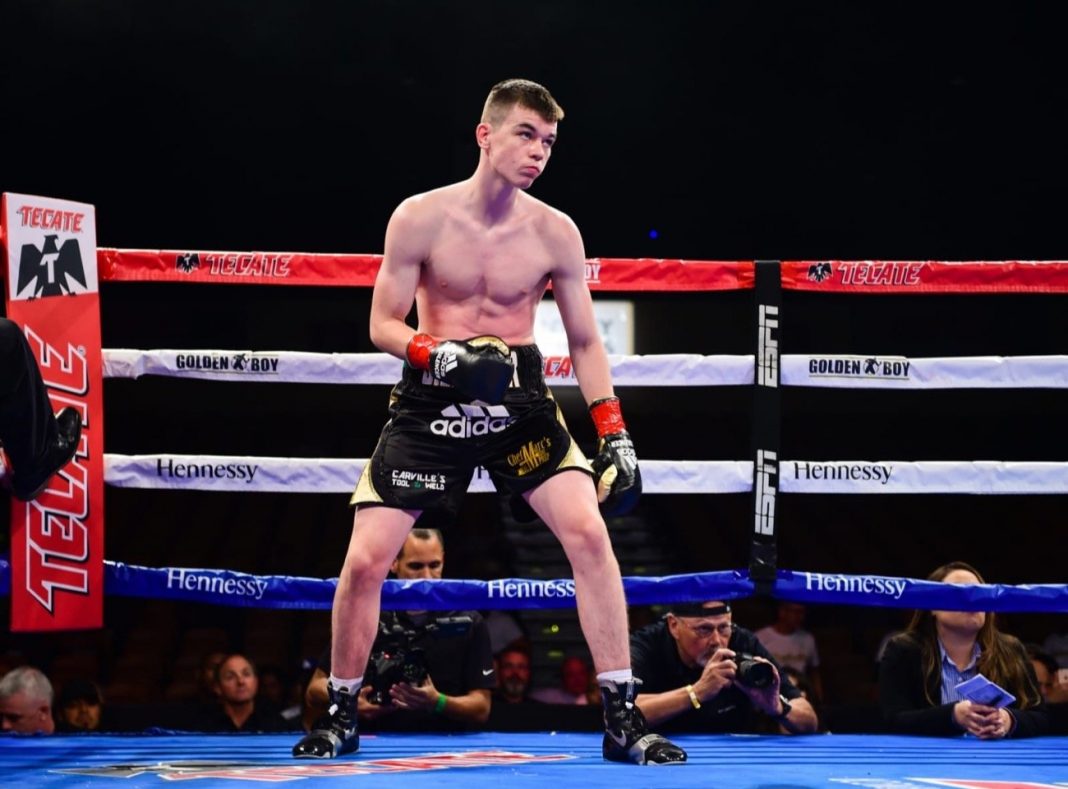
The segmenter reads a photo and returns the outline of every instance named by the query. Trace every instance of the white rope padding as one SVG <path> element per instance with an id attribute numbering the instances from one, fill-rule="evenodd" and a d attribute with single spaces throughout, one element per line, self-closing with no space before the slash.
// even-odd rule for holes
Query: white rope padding
<path id="1" fill-rule="evenodd" d="M 779 464 L 779 489 L 786 493 L 903 494 L 1068 494 L 1068 463 L 1058 462 L 945 461 L 814 461 L 786 460 Z"/>
<path id="2" fill-rule="evenodd" d="M 253 492 L 351 493 L 367 459 L 299 458 L 161 454 L 145 455 L 123 455 L 106 453 L 105 458 L 105 483 L 114 487 Z M 644 491 L 650 493 L 676 494 L 693 493 L 742 493 L 752 489 L 752 463 L 747 461 L 691 461 L 681 462 L 648 460 L 641 463 Z M 492 492 L 494 488 L 486 471 L 479 469 L 468 489 L 472 492 Z"/>
<path id="3" fill-rule="evenodd" d="M 384 353 L 319 353 L 211 350 L 155 350 L 103 349 L 104 376 L 110 378 L 137 378 L 143 375 L 155 375 L 225 381 L 246 381 L 355 384 L 395 384 L 401 376 L 403 362 Z M 671 354 L 667 355 L 613 355 L 609 357 L 614 384 L 621 386 L 717 386 L 748 385 L 753 382 L 753 356 Z M 567 356 L 547 356 L 545 375 L 550 386 L 578 385 Z"/>
<path id="4" fill-rule="evenodd" d="M 786 386 L 893 389 L 1068 388 L 1068 356 L 1046 356 L 911 358 L 898 356 L 856 355 L 815 355 L 785 355 L 781 357 L 781 383 Z"/>
<path id="5" fill-rule="evenodd" d="M 964 357 L 909 358 L 900 356 L 810 354 L 781 356 L 781 383 L 785 386 L 886 389 L 1007 388 L 1068 388 L 1068 356 Z M 402 362 L 381 352 L 360 354 L 206 350 L 150 350 L 104 349 L 104 377 L 129 378 L 151 375 L 229 381 L 364 384 L 393 384 L 400 378 Z M 742 386 L 753 384 L 753 355 L 721 355 L 671 354 L 667 355 L 610 355 L 614 384 L 621 386 Z M 552 386 L 578 384 L 566 356 L 547 356 L 545 377 Z"/>
<path id="6" fill-rule="evenodd" d="M 818 461 L 786 460 L 779 462 L 779 489 L 786 493 L 821 494 L 1068 494 L 1068 463 L 979 461 Z M 254 492 L 350 493 L 367 461 L 363 459 L 307 458 L 158 454 L 148 455 L 105 454 L 105 482 L 114 487 Z M 691 461 L 645 460 L 640 462 L 646 494 L 716 494 L 749 492 L 752 488 L 752 463 L 748 461 Z M 472 492 L 490 492 L 494 490 L 488 475 L 480 468 L 468 488 Z"/>

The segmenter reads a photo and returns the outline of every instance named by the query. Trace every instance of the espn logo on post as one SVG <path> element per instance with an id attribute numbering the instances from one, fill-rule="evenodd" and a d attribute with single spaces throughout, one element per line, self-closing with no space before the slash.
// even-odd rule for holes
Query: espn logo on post
<path id="1" fill-rule="evenodd" d="M 775 505 L 778 474 L 777 453 L 769 450 L 758 449 L 756 456 L 756 465 L 754 477 L 755 489 L 755 533 L 760 535 L 769 536 L 774 535 L 775 527 Z"/>
<path id="2" fill-rule="evenodd" d="M 779 361 L 778 342 L 776 336 L 779 325 L 779 310 L 777 306 L 761 304 L 759 308 L 758 331 L 758 348 L 756 362 L 756 385 L 774 388 L 778 386 L 779 372 Z"/>

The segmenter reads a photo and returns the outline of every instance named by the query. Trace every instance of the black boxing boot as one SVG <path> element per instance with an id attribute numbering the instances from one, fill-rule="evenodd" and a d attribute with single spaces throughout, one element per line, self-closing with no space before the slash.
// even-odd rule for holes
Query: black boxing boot
<path id="1" fill-rule="evenodd" d="M 359 739 L 357 721 L 357 692 L 348 692 L 346 688 L 336 689 L 328 682 L 329 707 L 326 714 L 316 720 L 309 733 L 294 746 L 292 752 L 294 758 L 310 758 L 327 759 L 358 751 L 359 747 Z"/>
<path id="2" fill-rule="evenodd" d="M 55 474 L 72 460 L 77 451 L 80 441 L 82 422 L 80 412 L 74 408 L 69 407 L 61 410 L 56 416 L 56 437 L 46 445 L 42 455 L 32 468 L 15 467 L 11 482 L 12 491 L 15 497 L 23 501 L 31 501 L 44 491 Z"/>
<path id="3" fill-rule="evenodd" d="M 649 733 L 644 715 L 634 703 L 638 679 L 621 685 L 610 681 L 600 681 L 600 688 L 604 709 L 605 733 L 603 743 L 603 757 L 608 760 L 632 763 L 640 765 L 667 765 L 684 763 L 687 759 L 686 752 L 660 735 Z"/>

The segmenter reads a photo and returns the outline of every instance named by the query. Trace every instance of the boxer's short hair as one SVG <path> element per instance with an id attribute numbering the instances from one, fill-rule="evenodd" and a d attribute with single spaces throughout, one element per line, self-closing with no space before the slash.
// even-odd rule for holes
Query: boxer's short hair
<path id="1" fill-rule="evenodd" d="M 532 81 L 524 79 L 509 79 L 498 83 L 491 89 L 484 106 L 481 121 L 488 123 L 499 123 L 514 105 L 519 105 L 537 112 L 546 122 L 554 123 L 564 119 L 564 111 L 545 87 Z"/>

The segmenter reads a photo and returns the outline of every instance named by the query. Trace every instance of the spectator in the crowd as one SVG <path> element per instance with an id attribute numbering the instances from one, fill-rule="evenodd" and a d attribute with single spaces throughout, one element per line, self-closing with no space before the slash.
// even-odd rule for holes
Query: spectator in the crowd
<path id="1" fill-rule="evenodd" d="M 883 715 L 892 729 L 901 733 L 952 736 L 966 732 L 983 739 L 1031 736 L 1048 733 L 1049 717 L 1041 698 L 1032 666 L 1019 639 L 998 631 L 994 614 L 977 611 L 917 611 L 913 615 L 906 631 L 889 642 L 880 665 L 879 694 Z M 976 703 L 962 697 L 956 686 L 980 673 L 1016 697 L 1010 706 L 998 708 Z M 936 569 L 927 580 L 958 584 L 984 583 L 977 570 L 964 562 L 951 562 Z"/>
<path id="2" fill-rule="evenodd" d="M 591 670 L 587 661 L 577 656 L 569 656 L 562 661 L 560 669 L 561 675 L 561 684 L 555 687 L 539 688 L 532 691 L 530 695 L 531 699 L 545 703 L 572 705 L 589 705 L 588 691 L 590 684 Z"/>
<path id="3" fill-rule="evenodd" d="M 47 486 L 54 474 L 72 460 L 79 446 L 82 424 L 81 413 L 71 406 L 54 414 L 35 356 L 19 326 L 6 318 L 0 318 L 0 461 L 0 478 L 19 500 L 28 501 L 37 497 Z M 8 461 L 13 468 L 13 474 L 4 474 Z"/>
<path id="4" fill-rule="evenodd" d="M 512 613 L 495 609 L 485 613 L 484 617 L 490 638 L 491 652 L 497 656 L 503 650 L 508 647 L 529 648 L 529 640 L 526 634 Z"/>
<path id="5" fill-rule="evenodd" d="M 56 730 L 52 714 L 53 694 L 52 685 L 43 672 L 31 666 L 21 666 L 10 671 L 0 679 L 0 730 L 28 734 L 52 734 Z"/>
<path id="6" fill-rule="evenodd" d="M 279 710 L 284 718 L 289 721 L 299 721 L 302 713 L 302 706 L 298 698 L 304 691 L 289 676 L 287 672 L 277 665 L 270 664 L 259 667 L 258 674 L 259 685 L 258 699 L 263 699 L 273 707 Z"/>
<path id="7" fill-rule="evenodd" d="M 769 719 L 788 733 L 807 733 L 817 730 L 818 720 L 814 708 L 780 672 L 773 658 L 750 631 L 733 624 L 730 606 L 720 600 L 699 604 L 677 605 L 659 621 L 631 634 L 631 648 L 634 673 L 642 681 L 636 702 L 650 724 L 675 730 L 725 733 L 757 731 Z M 753 671 L 766 683 L 754 682 Z M 759 664 L 754 669 L 749 661 Z"/>
<path id="8" fill-rule="evenodd" d="M 375 687 L 366 678 L 359 694 L 357 712 L 361 721 L 378 727 L 423 728 L 453 728 L 484 724 L 490 714 L 492 689 L 496 678 L 488 633 L 483 618 L 475 611 L 428 612 L 424 611 L 384 611 L 380 618 L 380 633 L 373 646 L 371 664 L 383 648 L 383 629 L 400 629 L 418 634 L 413 645 L 424 650 L 428 675 L 421 686 L 401 681 L 383 689 L 382 704 L 375 700 Z M 390 570 L 400 580 L 441 579 L 444 568 L 444 547 L 441 532 L 435 529 L 412 529 Z M 329 649 L 321 658 L 306 692 L 306 724 L 326 711 L 330 667 Z M 447 619 L 458 620 L 447 629 L 432 634 L 427 627 Z"/>
<path id="9" fill-rule="evenodd" d="M 1057 663 L 1058 667 L 1062 669 L 1068 669 L 1068 632 L 1050 634 L 1046 639 L 1043 644 L 1044 651 L 1051 655 Z"/>
<path id="10" fill-rule="evenodd" d="M 55 716 L 56 730 L 62 732 L 92 732 L 102 730 L 103 698 L 99 687 L 93 681 L 76 679 L 64 683 L 57 697 L 55 705 Z"/>
<path id="11" fill-rule="evenodd" d="M 821 699 L 823 695 L 822 679 L 819 668 L 820 662 L 818 650 L 814 636 L 802 627 L 805 616 L 805 607 L 799 603 L 787 601 L 778 601 L 775 622 L 756 631 L 756 636 L 780 666 L 788 666 L 807 678 L 810 687 L 816 699 Z"/>
<path id="12" fill-rule="evenodd" d="M 494 698 L 497 702 L 509 704 L 516 704 L 530 701 L 530 687 L 531 673 L 530 656 L 525 650 L 514 648 L 510 648 L 501 652 L 496 659 L 498 679 L 497 686 L 494 692 Z"/>
<path id="13" fill-rule="evenodd" d="M 213 708 L 206 709 L 198 726 L 198 730 L 212 732 L 275 732 L 294 729 L 281 715 L 278 709 L 265 701 L 257 701 L 258 681 L 255 666 L 242 654 L 233 654 L 226 657 L 217 667 L 215 683 L 217 702 Z"/>
<path id="14" fill-rule="evenodd" d="M 1060 681 L 1058 664 L 1052 656 L 1036 644 L 1026 644 L 1025 648 L 1034 670 L 1040 693 L 1046 703 L 1061 703 L 1068 702 L 1068 689 Z"/>
<path id="15" fill-rule="evenodd" d="M 216 674 L 218 667 L 227 656 L 226 652 L 214 650 L 204 654 L 190 676 L 181 680 L 168 689 L 166 696 L 168 701 L 198 707 L 214 708 L 218 700 L 216 689 Z"/>
<path id="16" fill-rule="evenodd" d="M 219 667 L 227 656 L 226 652 L 216 650 L 206 653 L 201 660 L 197 675 L 197 686 L 196 697 L 192 700 L 205 704 L 213 705 L 218 699 L 218 690 L 217 679 Z"/>

